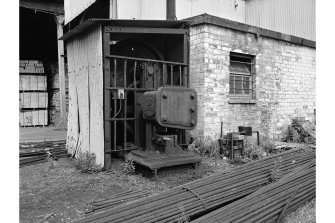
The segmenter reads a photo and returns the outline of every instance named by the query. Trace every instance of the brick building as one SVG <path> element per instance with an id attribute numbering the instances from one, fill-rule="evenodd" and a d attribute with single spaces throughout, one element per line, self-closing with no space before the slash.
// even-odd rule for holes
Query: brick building
<path id="1" fill-rule="evenodd" d="M 102 19 L 107 23 L 116 23 L 117 30 L 112 30 L 115 38 L 108 44 L 117 44 L 138 38 L 129 31 L 123 29 L 124 24 L 128 24 L 126 28 L 146 25 L 159 22 L 161 26 L 156 28 L 166 28 L 161 20 L 188 20 L 186 21 L 172 21 L 190 24 L 189 38 L 183 37 L 184 51 L 189 48 L 188 62 L 184 61 L 189 75 L 190 86 L 196 90 L 198 95 L 198 123 L 196 129 L 191 131 L 192 136 L 208 136 L 214 140 L 219 138 L 222 121 L 223 132 L 237 131 L 238 125 L 250 126 L 264 137 L 275 139 L 280 138 L 293 117 L 303 117 L 314 122 L 315 106 L 315 0 L 299 0 L 295 1 L 283 0 L 199 0 L 195 1 L 183 0 L 88 0 L 82 1 L 64 0 L 65 15 L 64 36 L 81 35 L 88 29 L 95 24 L 94 19 Z M 104 155 L 109 154 L 111 149 L 118 150 L 116 145 L 110 147 L 110 133 L 105 123 L 116 122 L 106 116 L 110 110 L 107 105 L 106 113 L 103 100 L 104 86 L 95 89 L 94 95 L 100 100 L 92 100 L 95 111 L 91 113 L 89 103 L 91 94 L 87 94 L 89 87 L 87 77 L 89 66 L 83 64 L 79 65 L 75 60 L 68 63 L 69 71 L 69 107 L 67 144 L 70 151 L 89 151 L 95 153 L 100 164 L 104 162 Z M 89 40 L 84 46 L 92 44 L 92 50 L 82 55 L 93 56 L 93 50 L 103 57 L 102 47 Z M 173 62 L 169 56 L 159 58 L 159 60 Z M 90 114 L 99 120 L 88 122 Z M 96 41 L 102 41 L 102 34 L 94 37 Z M 85 48 L 74 45 L 73 50 Z M 129 142 L 125 142 L 121 148 L 126 148 Z M 80 83 L 80 91 L 76 90 L 77 83 Z M 66 44 L 67 52 L 71 51 L 70 46 Z M 148 57 L 148 55 L 137 56 L 142 59 Z M 144 34 L 145 29 L 135 31 Z M 105 81 L 96 77 L 93 81 Z M 91 127 L 97 124 L 99 131 Z M 126 35 L 114 34 L 123 31 Z M 147 47 L 143 52 L 152 52 Z M 99 62 L 95 68 L 104 64 Z M 78 82 L 73 73 L 79 77 Z M 164 38 L 156 42 L 162 43 Z M 172 41 L 168 47 L 174 46 Z"/>
<path id="2" fill-rule="evenodd" d="M 197 90 L 199 103 L 198 124 L 193 136 L 203 135 L 218 139 L 220 132 L 220 126 L 223 121 L 223 132 L 237 131 L 237 126 L 251 126 L 262 135 L 272 138 L 279 138 L 293 117 L 304 117 L 309 120 L 314 120 L 316 94 L 315 93 L 315 42 L 305 39 L 259 28 L 206 14 L 190 18 L 195 21 L 191 27 L 190 36 L 190 86 Z"/>

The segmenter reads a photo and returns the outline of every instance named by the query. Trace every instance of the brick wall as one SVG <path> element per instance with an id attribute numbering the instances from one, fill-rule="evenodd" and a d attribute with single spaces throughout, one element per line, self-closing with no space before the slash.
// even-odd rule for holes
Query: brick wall
<path id="1" fill-rule="evenodd" d="M 262 135 L 275 139 L 280 138 L 293 117 L 303 117 L 314 122 L 314 111 L 316 107 L 315 86 L 315 50 L 316 49 L 266 37 L 257 37 L 253 34 L 208 24 L 203 24 L 191 27 L 190 40 L 190 86 L 196 89 L 198 93 L 198 124 L 196 129 L 191 132 L 195 136 L 202 135 L 209 136 L 216 140 L 220 134 L 220 124 L 222 120 L 224 133 L 237 130 L 238 125 L 252 126 L 254 130 L 259 130 Z M 256 81 L 256 104 L 229 104 L 229 66 L 230 52 L 237 52 L 255 55 Z"/>

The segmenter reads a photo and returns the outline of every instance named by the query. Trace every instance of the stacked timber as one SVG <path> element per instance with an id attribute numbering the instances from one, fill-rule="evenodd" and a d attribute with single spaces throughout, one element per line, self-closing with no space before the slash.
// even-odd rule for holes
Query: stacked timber
<path id="1" fill-rule="evenodd" d="M 22 73 L 44 73 L 44 69 L 43 64 L 41 61 L 33 60 L 20 60 L 19 63 L 19 72 Z"/>
<path id="2" fill-rule="evenodd" d="M 20 92 L 20 126 L 44 126 L 48 124 L 48 103 L 47 82 L 47 78 L 44 73 L 44 69 L 42 61 L 30 60 L 20 60 L 20 74 L 19 78 L 20 82 L 19 88 Z"/>
<path id="3" fill-rule="evenodd" d="M 278 181 L 268 185 L 245 197 L 207 214 L 191 222 L 197 223 L 204 222 L 208 223 L 215 222 L 225 222 L 229 223 L 234 222 L 281 222 L 284 216 L 295 210 L 306 202 L 315 198 L 316 184 L 316 176 L 315 159 L 305 165 L 296 168 L 293 172 L 288 174 Z"/>
<path id="4" fill-rule="evenodd" d="M 76 221 L 74 222 L 171 222 L 177 222 L 183 219 L 193 219 L 246 196 L 256 191 L 269 183 L 279 179 L 284 175 L 291 172 L 295 168 L 303 165 L 315 159 L 315 151 L 290 150 L 261 160 L 251 162 L 245 165 L 235 168 L 230 173 L 221 173 L 192 182 L 161 193 L 138 200 L 128 204 L 124 204 Z"/>

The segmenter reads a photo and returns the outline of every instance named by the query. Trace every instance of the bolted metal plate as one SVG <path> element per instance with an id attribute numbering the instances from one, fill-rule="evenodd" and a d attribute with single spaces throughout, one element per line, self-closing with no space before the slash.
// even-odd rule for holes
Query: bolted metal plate
<path id="1" fill-rule="evenodd" d="M 162 87 L 157 90 L 156 100 L 157 102 L 156 106 L 157 110 L 156 117 L 157 122 L 162 126 L 167 127 L 182 129 L 194 129 L 197 123 L 197 95 L 195 90 L 190 88 L 178 87 Z"/>
<path id="2" fill-rule="evenodd" d="M 169 86 L 170 87 L 161 87 L 156 91 L 152 91 L 144 93 L 142 107 L 143 105 L 143 118 L 147 120 L 156 121 L 160 125 L 164 127 L 174 128 L 181 129 L 194 129 L 197 123 L 197 95 L 195 90 L 190 88 Z"/>

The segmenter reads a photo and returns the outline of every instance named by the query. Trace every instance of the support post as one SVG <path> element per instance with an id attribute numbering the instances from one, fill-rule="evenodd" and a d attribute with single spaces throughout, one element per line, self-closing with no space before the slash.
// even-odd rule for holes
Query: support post
<path id="1" fill-rule="evenodd" d="M 57 27 L 57 31 L 58 59 L 58 69 L 59 81 L 60 101 L 60 119 L 57 125 L 57 126 L 61 126 L 65 125 L 66 126 L 67 117 L 66 106 L 66 99 L 65 78 L 65 67 L 64 48 L 64 44 L 63 40 L 59 40 L 59 38 L 63 36 L 63 31 L 64 15 L 55 15 L 55 19 Z"/>
<path id="2" fill-rule="evenodd" d="M 176 15 L 176 0 L 166 0 L 166 20 L 177 20 Z"/>
<path id="3" fill-rule="evenodd" d="M 117 6 L 117 0 L 110 0 L 110 19 L 118 19 Z"/>

